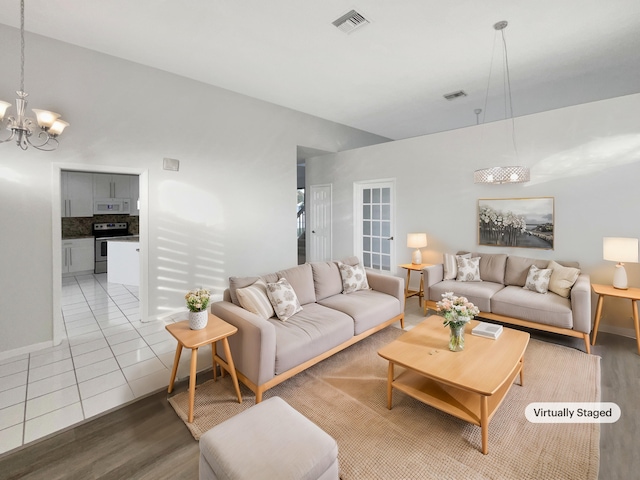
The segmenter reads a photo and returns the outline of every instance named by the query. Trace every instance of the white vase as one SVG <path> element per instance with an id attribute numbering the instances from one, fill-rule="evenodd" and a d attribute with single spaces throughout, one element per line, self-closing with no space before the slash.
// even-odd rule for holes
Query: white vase
<path id="1" fill-rule="evenodd" d="M 208 309 L 203 311 L 195 312 L 189 311 L 189 325 L 192 330 L 199 330 L 203 329 L 207 326 L 208 316 Z"/>

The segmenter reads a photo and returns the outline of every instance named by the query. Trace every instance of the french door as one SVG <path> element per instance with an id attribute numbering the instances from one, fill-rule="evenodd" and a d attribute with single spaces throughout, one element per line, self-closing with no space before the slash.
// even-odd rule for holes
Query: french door
<path id="1" fill-rule="evenodd" d="M 395 180 L 379 180 L 367 182 L 356 182 L 354 186 L 354 210 L 355 226 L 354 237 L 355 241 L 354 252 L 362 261 L 365 268 L 383 272 L 390 272 L 392 267 L 395 263 L 395 248 L 393 244 L 395 227 Z"/>

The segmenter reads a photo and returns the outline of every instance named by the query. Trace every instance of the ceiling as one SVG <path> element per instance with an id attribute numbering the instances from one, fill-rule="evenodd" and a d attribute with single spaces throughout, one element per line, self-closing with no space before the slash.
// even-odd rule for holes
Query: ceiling
<path id="1" fill-rule="evenodd" d="M 640 0 L 493 0 L 489 3 L 470 0 L 305 0 L 27 0 L 25 30 L 160 69 L 390 138 L 406 138 L 505 118 L 501 35 L 493 29 L 494 23 L 507 19 L 506 37 L 514 116 L 519 116 L 572 105 L 640 92 Z M 347 35 L 331 23 L 354 8 L 371 22 Z M 0 0 L 0 23 L 19 27 L 19 0 Z M 463 89 L 468 95 L 449 102 L 442 95 Z M 484 112 L 478 116 L 473 112 L 480 107 Z"/>

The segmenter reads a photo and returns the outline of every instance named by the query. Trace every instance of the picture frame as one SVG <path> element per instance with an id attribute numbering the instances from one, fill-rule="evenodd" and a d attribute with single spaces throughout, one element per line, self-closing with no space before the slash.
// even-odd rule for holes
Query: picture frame
<path id="1" fill-rule="evenodd" d="M 478 229 L 478 245 L 527 248 L 554 250 L 554 197 L 531 197 L 527 198 L 479 199 L 477 221 Z"/>

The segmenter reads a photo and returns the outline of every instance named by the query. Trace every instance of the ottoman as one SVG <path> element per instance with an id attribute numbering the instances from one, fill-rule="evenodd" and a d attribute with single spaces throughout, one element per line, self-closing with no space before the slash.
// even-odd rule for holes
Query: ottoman
<path id="1" fill-rule="evenodd" d="M 337 480 L 339 476 L 337 442 L 320 428 L 289 405 L 279 397 L 273 397 L 255 405 L 209 430 L 200 437 L 199 479 L 232 480 L 252 479 L 279 480 Z"/>

